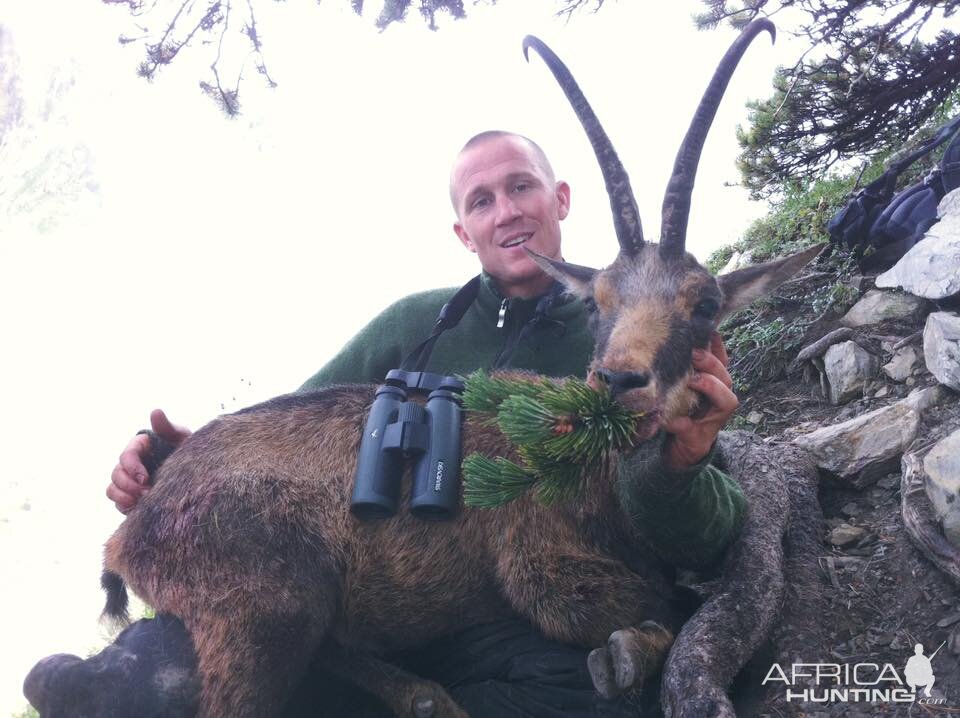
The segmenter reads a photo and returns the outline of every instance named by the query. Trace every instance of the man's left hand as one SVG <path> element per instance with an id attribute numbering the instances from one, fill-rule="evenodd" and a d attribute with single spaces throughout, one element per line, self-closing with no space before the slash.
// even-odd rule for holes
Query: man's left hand
<path id="1" fill-rule="evenodd" d="M 694 373 L 687 386 L 701 394 L 708 407 L 706 412 L 696 418 L 682 417 L 667 422 L 662 426 L 668 435 L 664 450 L 664 460 L 668 469 L 683 470 L 700 462 L 708 455 L 720 431 L 733 415 L 740 401 L 732 390 L 732 380 L 727 370 L 728 355 L 718 332 L 713 332 L 708 350 L 695 349 L 693 356 Z"/>

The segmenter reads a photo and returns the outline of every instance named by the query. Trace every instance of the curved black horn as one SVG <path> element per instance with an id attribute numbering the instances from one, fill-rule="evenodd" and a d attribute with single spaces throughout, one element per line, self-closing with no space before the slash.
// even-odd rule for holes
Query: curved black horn
<path id="1" fill-rule="evenodd" d="M 691 198 L 697 167 L 705 139 L 727 85 L 741 57 L 752 40 L 762 31 L 768 31 L 775 41 L 775 27 L 771 21 L 761 17 L 747 25 L 725 54 L 717 68 L 711 81 L 703 96 L 676 157 L 673 172 L 665 193 L 662 209 L 660 252 L 663 257 L 683 255 L 685 249 L 685 241 Z"/>
<path id="2" fill-rule="evenodd" d="M 533 36 L 526 36 L 523 41 L 524 56 L 529 61 L 528 51 L 532 46 L 543 59 L 559 83 L 587 134 L 596 155 L 604 178 L 612 209 L 616 234 L 623 253 L 633 256 L 644 242 L 640 217 L 627 174 L 600 122 L 565 64 L 540 40 Z"/>

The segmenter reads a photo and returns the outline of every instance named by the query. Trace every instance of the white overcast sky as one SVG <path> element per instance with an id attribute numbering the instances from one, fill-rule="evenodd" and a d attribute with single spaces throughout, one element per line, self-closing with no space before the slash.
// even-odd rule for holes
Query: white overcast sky
<path id="1" fill-rule="evenodd" d="M 229 121 L 196 88 L 202 73 L 189 52 L 149 84 L 134 75 L 143 49 L 115 41 L 121 33 L 136 34 L 127 12 L 92 0 L 3 0 L 0 16 L 8 55 L 18 64 L 24 121 L 0 153 L 0 434 L 0 570 L 8 587 L 1 616 L 7 665 L 0 665 L 0 716 L 20 705 L 19 684 L 32 661 L 47 653 L 89 646 L 100 599 L 96 590 L 100 544 L 120 518 L 102 495 L 117 454 L 155 406 L 194 429 L 217 414 L 296 388 L 376 312 L 403 294 L 425 288 L 460 284 L 477 271 L 475 260 L 454 237 L 446 187 L 450 163 L 465 138 L 487 128 L 513 129 L 537 139 L 572 190 L 572 213 L 563 226 L 566 259 L 602 267 L 617 251 L 603 184 L 588 142 L 548 70 L 538 58 L 524 63 L 520 42 L 526 33 L 538 34 L 567 62 L 606 128 L 631 176 L 648 237 L 658 236 L 660 203 L 676 150 L 711 71 L 733 37 L 731 30 L 697 33 L 690 18 L 701 6 L 694 0 L 654 3 L 608 0 L 601 11 L 557 20 L 554 0 L 502 0 L 498 6 L 468 6 L 468 20 L 455 22 L 441 15 L 439 32 L 430 32 L 416 14 L 380 34 L 374 27 L 377 2 L 357 18 L 346 1 L 263 3 L 258 19 L 270 72 L 280 86 L 267 92 L 251 70 L 240 92 L 245 114 Z M 736 181 L 734 127 L 746 119 L 745 100 L 767 96 L 774 67 L 797 55 L 782 32 L 777 45 L 758 37 L 730 85 L 703 154 L 693 202 L 688 245 L 702 260 L 718 245 L 734 240 L 765 207 L 747 202 L 744 191 L 723 184 Z M 28 191 L 16 184 L 25 171 L 35 176 Z M 51 81 L 62 89 L 57 100 L 47 99 Z"/>

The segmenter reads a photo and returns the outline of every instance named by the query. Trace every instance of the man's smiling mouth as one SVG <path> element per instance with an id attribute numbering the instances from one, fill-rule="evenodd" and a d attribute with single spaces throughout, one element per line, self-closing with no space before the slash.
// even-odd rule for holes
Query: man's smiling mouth
<path id="1" fill-rule="evenodd" d="M 502 248 L 510 248 L 518 246 L 526 242 L 531 238 L 533 233 L 527 233 L 508 240 L 501 245 Z"/>

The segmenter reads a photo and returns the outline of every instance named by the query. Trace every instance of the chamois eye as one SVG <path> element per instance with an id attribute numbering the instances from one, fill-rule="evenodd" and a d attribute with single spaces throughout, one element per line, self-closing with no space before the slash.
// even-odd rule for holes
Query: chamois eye
<path id="1" fill-rule="evenodd" d="M 693 311 L 693 315 L 696 317 L 711 320 L 715 318 L 719 311 L 719 303 L 716 299 L 708 298 L 698 302 Z"/>
<path id="2" fill-rule="evenodd" d="M 594 313 L 597 311 L 597 307 L 596 303 L 592 297 L 586 297 L 582 299 L 582 301 L 586 308 L 590 313 Z"/>

